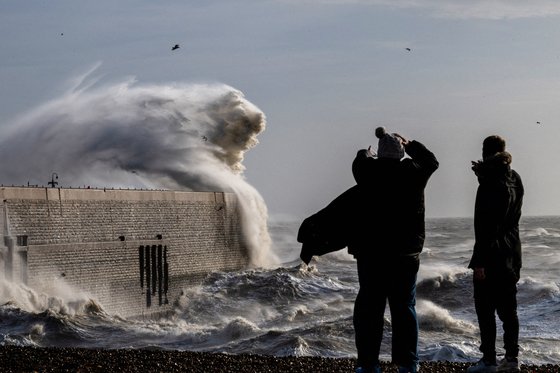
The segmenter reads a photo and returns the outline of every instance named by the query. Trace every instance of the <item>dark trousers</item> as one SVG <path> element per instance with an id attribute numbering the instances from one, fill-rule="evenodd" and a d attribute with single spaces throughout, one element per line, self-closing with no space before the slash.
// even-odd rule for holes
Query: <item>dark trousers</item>
<path id="1" fill-rule="evenodd" d="M 475 307 L 478 319 L 481 337 L 481 343 L 480 350 L 483 354 L 483 358 L 488 361 L 495 361 L 496 357 L 496 313 L 502 322 L 504 333 L 503 337 L 506 356 L 511 357 L 517 357 L 519 352 L 518 338 L 519 334 L 519 322 L 517 312 L 517 284 L 515 280 L 492 277 L 488 277 L 483 280 L 474 280 L 474 291 Z"/>
<path id="2" fill-rule="evenodd" d="M 384 315 L 387 300 L 388 300 L 391 314 L 392 334 L 392 356 L 393 362 L 401 366 L 414 366 L 418 361 L 418 325 L 415 308 L 416 300 L 416 278 L 419 267 L 419 261 L 418 256 L 412 257 L 401 257 L 386 259 L 358 257 L 357 263 L 360 288 L 355 303 L 353 320 L 355 331 L 355 339 L 358 356 L 358 365 L 367 368 L 371 367 L 378 363 L 380 348 L 383 335 Z"/>

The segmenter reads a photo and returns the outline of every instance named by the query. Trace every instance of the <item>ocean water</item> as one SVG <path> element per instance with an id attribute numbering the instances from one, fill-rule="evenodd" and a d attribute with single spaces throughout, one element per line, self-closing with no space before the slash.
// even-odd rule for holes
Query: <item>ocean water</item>
<path id="1" fill-rule="evenodd" d="M 300 221 L 276 220 L 268 223 L 274 249 L 283 264 L 273 269 L 254 269 L 228 273 L 211 273 L 200 286 L 185 287 L 183 296 L 176 303 L 173 315 L 157 320 L 146 321 L 128 320 L 104 312 L 103 306 L 76 289 L 61 286 L 48 294 L 41 294 L 18 284 L 0 281 L 0 345 L 103 348 L 141 348 L 160 349 L 303 356 L 355 357 L 352 318 L 353 304 L 358 290 L 355 260 L 344 250 L 315 259 L 307 267 L 298 260 L 300 245 L 295 241 Z M 471 273 L 467 268 L 473 244 L 472 219 L 453 218 L 427 220 L 427 237 L 418 280 L 417 310 L 420 324 L 420 355 L 422 360 L 474 361 L 478 358 L 478 329 L 472 296 Z M 523 217 L 521 226 L 524 260 L 518 295 L 520 323 L 521 362 L 533 364 L 559 363 L 560 356 L 560 217 Z M 390 360 L 390 317 L 387 311 L 381 359 Z M 498 348 L 501 344 L 501 325 L 498 321 Z"/>

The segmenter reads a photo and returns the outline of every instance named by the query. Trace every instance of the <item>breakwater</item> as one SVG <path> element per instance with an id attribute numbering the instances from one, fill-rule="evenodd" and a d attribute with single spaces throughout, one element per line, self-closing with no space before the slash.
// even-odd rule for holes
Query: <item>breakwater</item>
<path id="1" fill-rule="evenodd" d="M 0 277 L 13 282 L 21 282 L 40 292 L 61 284 L 91 295 L 110 313 L 119 314 L 124 317 L 142 317 L 169 311 L 173 302 L 179 297 L 184 286 L 194 283 L 210 272 L 235 270 L 245 267 L 249 261 L 248 253 L 243 241 L 238 201 L 233 193 L 129 190 L 0 187 L 0 234 L 4 237 L 0 242 Z"/>

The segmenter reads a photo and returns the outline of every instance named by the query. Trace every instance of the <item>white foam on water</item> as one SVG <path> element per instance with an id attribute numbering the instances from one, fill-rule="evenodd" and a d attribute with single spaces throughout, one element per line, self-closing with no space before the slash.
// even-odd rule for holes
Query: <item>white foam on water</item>
<path id="1" fill-rule="evenodd" d="M 464 266 L 457 265 L 449 263 L 429 263 L 422 261 L 419 269 L 418 276 L 418 282 L 430 279 L 431 280 L 438 282 L 446 281 L 455 282 L 458 276 L 462 275 L 469 272 L 470 270 Z"/>
<path id="2" fill-rule="evenodd" d="M 57 279 L 44 284 L 44 289 L 40 292 L 30 288 L 23 284 L 11 282 L 6 280 L 0 280 L 0 305 L 9 303 L 24 311 L 32 313 L 39 313 L 49 310 L 58 313 L 68 315 L 74 315 L 87 312 L 91 304 L 95 302 L 89 295 L 67 284 L 61 279 Z"/>
<path id="3" fill-rule="evenodd" d="M 538 227 L 525 232 L 524 231 L 523 237 L 552 237 L 556 238 L 560 237 L 560 233 L 556 232 L 553 231 L 557 229 Z"/>
<path id="4" fill-rule="evenodd" d="M 474 325 L 466 321 L 454 318 L 448 310 L 439 306 L 432 302 L 427 300 L 418 300 L 417 305 L 417 310 L 420 328 L 425 330 L 440 331 L 451 331 L 461 333 L 468 331 L 472 331 L 476 329 Z"/>

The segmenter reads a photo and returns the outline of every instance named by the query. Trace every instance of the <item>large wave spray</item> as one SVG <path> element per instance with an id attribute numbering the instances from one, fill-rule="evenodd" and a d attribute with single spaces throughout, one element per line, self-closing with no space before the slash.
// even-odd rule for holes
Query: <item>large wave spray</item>
<path id="1" fill-rule="evenodd" d="M 258 143 L 257 135 L 265 129 L 265 116 L 258 108 L 246 99 L 240 91 L 223 84 L 188 84 L 140 85 L 133 80 L 100 86 L 90 78 L 91 72 L 79 78 L 75 86 L 60 97 L 32 110 L 9 126 L 2 129 L 3 135 L 0 141 L 0 182 L 7 184 L 30 184 L 45 185 L 55 171 L 59 176 L 60 187 L 122 187 L 189 190 L 196 191 L 233 191 L 239 196 L 245 238 L 251 252 L 252 264 L 256 266 L 272 265 L 275 260 L 270 250 L 271 242 L 267 227 L 267 209 L 262 197 L 243 177 L 243 154 Z"/>

